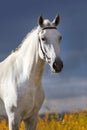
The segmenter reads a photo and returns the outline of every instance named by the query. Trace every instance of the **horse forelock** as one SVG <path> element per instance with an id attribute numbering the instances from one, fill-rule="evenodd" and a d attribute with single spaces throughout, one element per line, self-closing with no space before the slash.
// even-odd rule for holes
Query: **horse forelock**
<path id="1" fill-rule="evenodd" d="M 43 27 L 52 26 L 52 23 L 47 19 L 45 19 L 43 25 L 45 26 Z"/>

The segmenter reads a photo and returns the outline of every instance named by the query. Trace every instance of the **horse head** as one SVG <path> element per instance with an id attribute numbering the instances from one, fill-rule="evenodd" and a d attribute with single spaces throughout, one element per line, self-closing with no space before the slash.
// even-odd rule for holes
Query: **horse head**
<path id="1" fill-rule="evenodd" d="M 44 19 L 41 15 L 39 18 L 39 23 L 38 21 L 40 29 L 39 34 L 39 54 L 40 58 L 47 62 L 50 66 L 51 67 L 51 71 L 55 73 L 61 72 L 61 71 L 63 67 L 63 63 L 60 56 L 61 48 L 61 43 L 60 45 L 62 38 L 61 34 L 57 31 L 57 25 L 59 24 L 60 20 L 59 14 L 58 16 L 56 16 L 54 20 L 51 23 L 48 19 Z"/>

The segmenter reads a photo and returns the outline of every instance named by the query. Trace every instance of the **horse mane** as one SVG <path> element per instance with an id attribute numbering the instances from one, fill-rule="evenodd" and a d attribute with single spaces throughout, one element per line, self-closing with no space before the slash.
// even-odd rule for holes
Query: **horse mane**
<path id="1" fill-rule="evenodd" d="M 16 48 L 14 49 L 16 50 L 12 50 L 11 53 L 11 54 L 16 52 L 19 51 L 19 50 L 22 46 L 23 45 L 25 40 L 30 37 L 30 35 L 39 27 L 36 27 L 30 31 L 23 39 L 21 43 L 22 44 L 18 44 L 20 45 Z"/>
<path id="2" fill-rule="evenodd" d="M 19 43 L 19 45 L 16 49 L 11 51 L 11 54 L 16 52 L 19 51 L 19 50 L 22 46 L 23 45 L 25 40 L 30 37 L 30 36 L 36 29 L 40 29 L 38 25 L 37 27 L 36 27 L 29 32 L 23 39 L 21 43 L 20 45 Z M 45 19 L 44 22 L 44 27 L 51 26 L 52 26 L 50 21 L 47 19 Z"/>

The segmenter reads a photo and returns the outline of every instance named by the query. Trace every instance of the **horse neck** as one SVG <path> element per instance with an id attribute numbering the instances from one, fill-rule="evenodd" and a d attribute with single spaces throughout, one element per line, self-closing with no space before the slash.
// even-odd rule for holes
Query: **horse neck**
<path id="1" fill-rule="evenodd" d="M 44 61 L 40 59 L 42 58 L 39 57 L 39 45 L 38 36 L 38 32 L 39 31 L 35 30 L 29 35 L 31 36 L 29 36 L 25 39 L 23 44 L 20 49 L 19 54 L 20 56 L 18 57 L 22 57 L 19 59 L 21 59 L 23 72 L 29 77 L 29 80 L 30 78 L 32 82 L 36 82 L 39 83 L 37 82 L 41 81 L 43 73 L 44 67 Z M 33 78 L 33 81 L 32 80 Z"/>

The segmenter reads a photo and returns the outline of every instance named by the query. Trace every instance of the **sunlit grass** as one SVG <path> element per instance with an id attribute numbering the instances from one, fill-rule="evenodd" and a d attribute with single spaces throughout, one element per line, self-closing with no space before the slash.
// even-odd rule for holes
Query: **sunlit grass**
<path id="1" fill-rule="evenodd" d="M 49 118 L 49 113 L 45 113 L 45 117 L 42 119 L 40 116 L 38 119 L 37 130 L 87 130 L 87 111 L 82 111 L 80 112 L 68 113 L 64 113 L 63 119 L 61 120 L 62 119 L 55 120 L 58 118 L 54 119 L 56 118 L 53 116 L 50 117 L 50 121 Z M 1 120 L 3 121 L 0 121 L 0 130 L 8 130 L 8 126 L 5 120 Z M 24 130 L 24 124 L 22 121 L 20 128 L 20 130 Z M 56 116 L 58 116 L 57 113 Z"/>
<path id="2" fill-rule="evenodd" d="M 45 120 L 44 120 L 40 118 L 39 117 L 37 128 L 37 130 L 87 130 L 87 111 L 81 111 L 83 112 L 69 113 L 65 113 L 63 119 L 64 120 L 56 121 L 53 116 L 53 118 L 51 118 L 50 122 L 47 118 L 47 116 L 44 117 L 46 117 Z"/>

